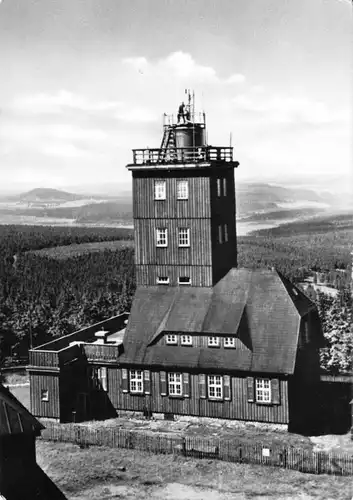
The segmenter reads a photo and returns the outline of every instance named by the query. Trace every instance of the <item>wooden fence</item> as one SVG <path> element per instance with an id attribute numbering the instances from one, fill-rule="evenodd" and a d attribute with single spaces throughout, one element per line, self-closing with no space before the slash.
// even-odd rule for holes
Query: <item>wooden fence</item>
<path id="1" fill-rule="evenodd" d="M 216 439 L 192 436 L 180 437 L 168 436 L 150 432 L 134 431 L 108 427 L 94 428 L 76 424 L 61 424 L 54 422 L 44 421 L 45 428 L 42 432 L 41 438 L 45 440 L 73 443 L 83 447 L 92 446 L 104 446 L 114 448 L 123 448 L 149 452 L 159 454 L 174 454 L 188 457 L 211 458 L 230 462 L 276 466 L 307 473 L 320 474 L 353 475 L 353 456 L 348 454 L 337 454 L 321 452 L 316 452 L 290 447 L 286 448 L 278 446 L 268 446 L 260 444 L 245 444 L 235 440 Z"/>

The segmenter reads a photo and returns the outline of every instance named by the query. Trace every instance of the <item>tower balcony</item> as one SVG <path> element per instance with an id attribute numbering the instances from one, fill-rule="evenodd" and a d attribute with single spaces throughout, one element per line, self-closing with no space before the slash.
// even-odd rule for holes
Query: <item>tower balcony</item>
<path id="1" fill-rule="evenodd" d="M 143 167 L 167 167 L 172 165 L 181 167 L 200 166 L 209 166 L 212 164 L 222 164 L 227 163 L 237 167 L 237 162 L 233 161 L 233 147 L 227 147 L 196 146 L 198 147 L 178 147 L 137 149 L 133 149 L 133 163 L 128 165 L 127 168 L 131 169 Z"/>

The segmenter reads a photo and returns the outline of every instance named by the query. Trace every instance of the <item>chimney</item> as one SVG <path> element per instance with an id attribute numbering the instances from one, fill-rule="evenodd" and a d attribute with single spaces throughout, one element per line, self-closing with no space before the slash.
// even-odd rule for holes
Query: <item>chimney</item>
<path id="1" fill-rule="evenodd" d="M 95 338 L 97 339 L 96 344 L 106 344 L 107 342 L 107 338 L 109 334 L 109 331 L 101 330 L 95 333 Z"/>

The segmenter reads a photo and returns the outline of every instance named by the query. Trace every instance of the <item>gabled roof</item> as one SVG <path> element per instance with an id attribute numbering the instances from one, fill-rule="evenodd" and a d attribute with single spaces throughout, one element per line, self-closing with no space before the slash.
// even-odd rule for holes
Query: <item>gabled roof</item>
<path id="1" fill-rule="evenodd" d="M 294 372 L 301 317 L 308 313 L 315 305 L 298 289 L 279 273 L 273 270 L 254 270 L 233 268 L 213 288 L 199 287 L 141 287 L 137 289 L 124 338 L 124 353 L 119 360 L 124 364 L 170 366 L 185 368 L 239 370 L 258 372 L 290 374 Z M 156 341 L 163 331 L 236 336 L 245 346 L 243 350 L 236 349 L 231 351 L 196 348 L 179 348 L 175 346 L 157 346 Z"/>
<path id="2" fill-rule="evenodd" d="M 8 435 L 19 434 L 32 434 L 39 435 L 41 430 L 45 428 L 15 397 L 7 388 L 0 384 L 0 437 Z"/>

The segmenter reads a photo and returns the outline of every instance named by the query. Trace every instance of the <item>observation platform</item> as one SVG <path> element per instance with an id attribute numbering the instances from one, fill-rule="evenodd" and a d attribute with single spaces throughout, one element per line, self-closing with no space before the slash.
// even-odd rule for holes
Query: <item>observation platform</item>
<path id="1" fill-rule="evenodd" d="M 133 149 L 133 163 L 126 165 L 129 170 L 144 168 L 170 168 L 171 166 L 180 168 L 184 167 L 204 167 L 227 163 L 230 166 L 236 167 L 240 164 L 233 160 L 233 147 L 197 146 L 195 147 L 156 148 L 138 149 Z"/>

